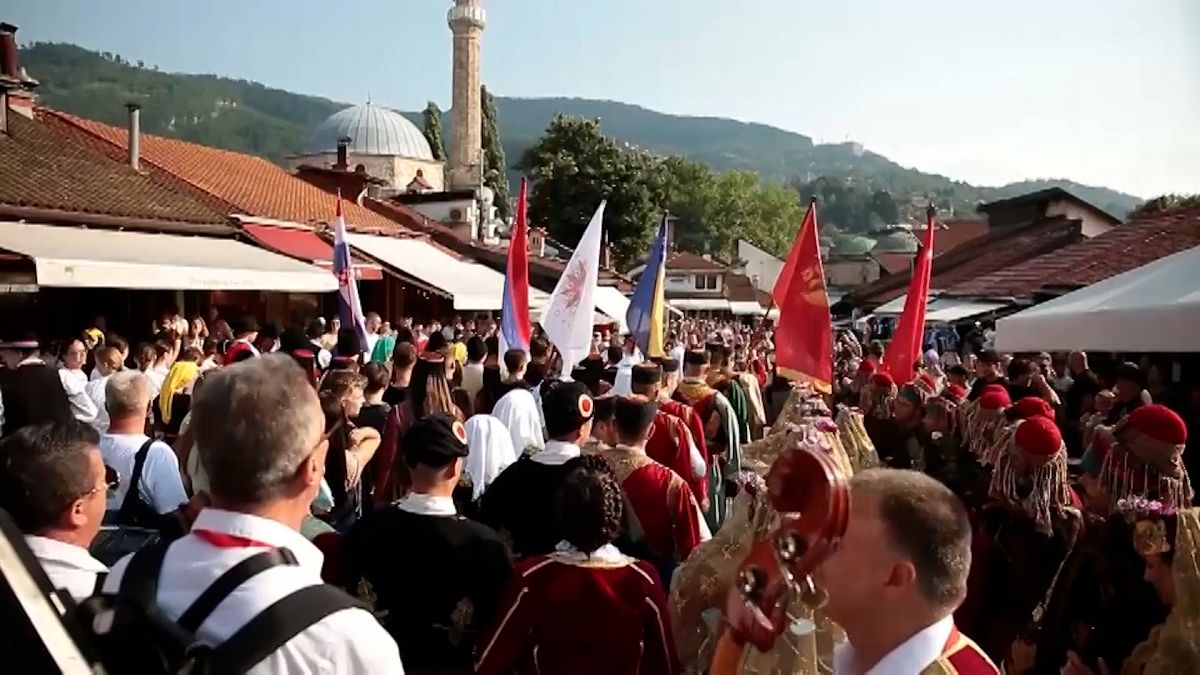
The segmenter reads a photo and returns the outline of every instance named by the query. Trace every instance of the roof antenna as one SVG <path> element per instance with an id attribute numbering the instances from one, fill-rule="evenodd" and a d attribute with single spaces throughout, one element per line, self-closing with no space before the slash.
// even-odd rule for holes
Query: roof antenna
<path id="1" fill-rule="evenodd" d="M 372 104 L 370 91 L 368 91 L 367 95 L 366 102 L 367 106 Z"/>

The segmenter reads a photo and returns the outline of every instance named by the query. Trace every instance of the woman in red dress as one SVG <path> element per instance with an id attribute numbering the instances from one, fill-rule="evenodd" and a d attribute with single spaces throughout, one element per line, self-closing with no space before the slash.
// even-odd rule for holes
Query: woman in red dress
<path id="1" fill-rule="evenodd" d="M 557 511 L 565 538 L 552 554 L 529 557 L 519 564 L 499 606 L 494 625 L 478 651 L 476 673 L 486 675 L 501 675 L 507 673 L 570 673 L 574 675 L 674 675 L 678 669 L 667 616 L 665 589 L 651 564 L 621 554 L 612 543 L 622 529 L 623 499 L 619 485 L 602 458 L 586 455 L 569 461 L 570 468 L 557 496 Z"/>

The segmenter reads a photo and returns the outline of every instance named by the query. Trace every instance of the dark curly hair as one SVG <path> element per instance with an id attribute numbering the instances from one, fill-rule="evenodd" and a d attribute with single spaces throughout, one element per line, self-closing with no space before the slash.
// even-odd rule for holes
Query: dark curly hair
<path id="1" fill-rule="evenodd" d="M 622 529 L 623 519 L 623 494 L 619 484 L 608 465 L 602 458 L 592 455 L 583 455 L 567 462 L 567 473 L 557 492 L 556 503 L 557 524 L 563 539 L 584 553 L 590 553 L 615 540 Z"/>

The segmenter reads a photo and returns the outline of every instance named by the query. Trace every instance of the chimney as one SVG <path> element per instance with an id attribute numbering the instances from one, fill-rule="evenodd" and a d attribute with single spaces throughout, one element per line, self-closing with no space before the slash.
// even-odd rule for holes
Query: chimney
<path id="1" fill-rule="evenodd" d="M 601 269 L 611 269 L 612 245 L 606 242 L 601 249 L 601 257 L 599 263 Z"/>
<path id="2" fill-rule="evenodd" d="M 349 167 L 348 162 L 348 146 L 351 140 L 348 136 L 337 139 L 337 159 L 333 169 L 339 171 L 347 171 Z"/>
<path id="3" fill-rule="evenodd" d="M 542 228 L 534 227 L 529 230 L 529 249 L 532 254 L 537 257 L 545 257 L 545 232 Z"/>
<path id="4" fill-rule="evenodd" d="M 6 76 L 15 80 L 20 79 L 20 73 L 15 35 L 18 28 L 11 24 L 0 21 L 0 75 Z"/>
<path id="5" fill-rule="evenodd" d="M 140 104 L 131 102 L 126 104 L 128 112 L 128 153 L 129 165 L 135 170 L 140 170 Z"/>

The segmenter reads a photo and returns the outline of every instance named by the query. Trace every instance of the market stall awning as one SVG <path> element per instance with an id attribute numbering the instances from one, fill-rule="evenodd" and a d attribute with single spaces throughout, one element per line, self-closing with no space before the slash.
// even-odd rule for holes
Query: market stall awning
<path id="1" fill-rule="evenodd" d="M 333 248 L 331 244 L 311 230 L 261 224 L 250 222 L 242 222 L 242 229 L 255 241 L 264 247 L 287 256 L 307 261 L 327 271 L 332 271 Z M 379 266 L 364 260 L 359 256 L 352 256 L 353 269 L 355 278 L 361 280 L 382 280 L 382 271 Z"/>
<path id="2" fill-rule="evenodd" d="M 628 330 L 626 319 L 630 301 L 618 288 L 611 286 L 597 286 L 593 299 L 596 309 L 612 319 L 623 332 Z"/>
<path id="3" fill-rule="evenodd" d="M 422 239 L 404 238 L 348 233 L 347 240 L 351 246 L 407 275 L 442 291 L 452 298 L 454 309 L 462 311 L 500 311 L 505 277 L 485 265 L 459 259 Z M 531 287 L 529 297 L 531 308 L 545 305 L 549 297 L 544 293 Z"/>
<path id="4" fill-rule="evenodd" d="M 738 316 L 761 316 L 765 314 L 767 310 L 760 305 L 757 301 L 729 301 L 728 303 L 731 313 Z"/>
<path id="5" fill-rule="evenodd" d="M 926 306 L 926 322 L 952 323 L 1002 309 L 1009 306 L 1005 303 L 998 303 L 978 302 L 953 298 L 931 296 Z M 878 316 L 897 316 L 903 313 L 906 295 L 902 295 L 876 308 L 873 313 Z"/>
<path id="6" fill-rule="evenodd" d="M 681 311 L 730 311 L 730 302 L 724 298 L 674 298 L 667 301 L 673 307 Z"/>
<path id="7" fill-rule="evenodd" d="M 324 292 L 336 290 L 337 282 L 331 274 L 306 264 L 233 239 L 229 239 L 4 222 L 0 224 L 0 248 L 23 255 L 34 261 L 38 285 L 49 287 L 191 290 L 250 290 L 296 292 Z"/>
<path id="8" fill-rule="evenodd" d="M 1200 325 L 1200 246 L 1172 255 L 1025 310 L 996 322 L 996 348 L 1010 352 L 1083 350 L 1111 352 L 1197 352 L 1196 328 Z"/>

